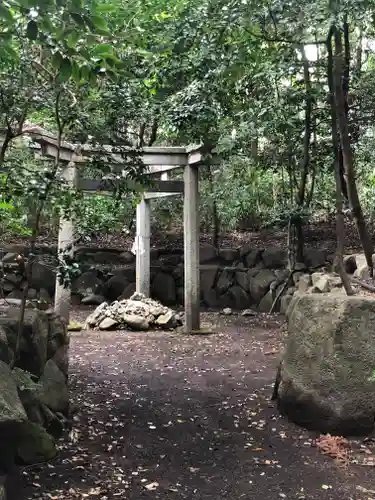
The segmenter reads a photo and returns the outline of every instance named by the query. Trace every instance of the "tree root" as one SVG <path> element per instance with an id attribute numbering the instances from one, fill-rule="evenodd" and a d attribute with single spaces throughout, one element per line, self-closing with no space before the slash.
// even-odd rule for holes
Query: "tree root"
<path id="1" fill-rule="evenodd" d="M 370 285 L 356 278 L 352 278 L 352 282 L 371 292 L 375 293 L 375 286 Z"/>

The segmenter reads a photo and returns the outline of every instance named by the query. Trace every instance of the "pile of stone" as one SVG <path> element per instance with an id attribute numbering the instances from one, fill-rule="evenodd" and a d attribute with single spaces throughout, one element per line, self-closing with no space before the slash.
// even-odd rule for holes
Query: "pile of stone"
<path id="1" fill-rule="evenodd" d="M 55 439 L 60 436 L 68 422 L 69 398 L 67 381 L 68 375 L 68 351 L 69 339 L 66 325 L 55 313 L 36 309 L 29 302 L 25 314 L 24 324 L 20 336 L 18 326 L 20 311 L 20 301 L 14 300 L 0 300 L 0 440 L 1 444 L 0 465 L 0 478 L 4 477 L 14 463 L 23 464 L 32 464 L 51 459 L 56 454 Z"/>
<path id="2" fill-rule="evenodd" d="M 128 299 L 114 302 L 110 304 L 105 302 L 98 306 L 94 312 L 86 319 L 85 325 L 85 329 L 98 328 L 101 330 L 124 329 L 129 329 L 141 331 L 156 329 L 174 329 L 182 325 L 181 316 L 171 309 L 139 293 L 135 293 Z"/>

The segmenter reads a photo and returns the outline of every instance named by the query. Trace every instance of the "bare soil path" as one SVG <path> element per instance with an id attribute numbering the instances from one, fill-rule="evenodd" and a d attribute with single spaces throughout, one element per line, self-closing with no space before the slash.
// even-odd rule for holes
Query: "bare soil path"
<path id="1" fill-rule="evenodd" d="M 347 469 L 339 468 L 334 461 L 321 455 L 312 445 L 314 436 L 284 420 L 269 401 L 277 361 L 282 323 L 262 316 L 226 320 L 208 315 L 208 320 L 221 322 L 213 335 L 187 336 L 174 333 L 137 333 L 119 332 L 109 333 L 85 332 L 73 335 L 71 349 L 71 385 L 72 399 L 77 410 L 73 430 L 61 440 L 59 456 L 49 465 L 23 469 L 11 482 L 10 500 L 74 500 L 78 499 L 127 500 L 157 499 L 170 500 L 186 499 L 199 500 L 275 500 L 286 499 L 303 500 L 367 500 L 375 497 L 375 476 L 374 469 L 351 466 Z"/>

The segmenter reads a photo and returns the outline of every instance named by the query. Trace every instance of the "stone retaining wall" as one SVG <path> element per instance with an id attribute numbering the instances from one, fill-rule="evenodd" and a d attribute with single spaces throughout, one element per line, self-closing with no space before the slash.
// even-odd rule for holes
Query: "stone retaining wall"
<path id="1" fill-rule="evenodd" d="M 67 382 L 68 374 L 68 349 L 69 339 L 66 326 L 60 318 L 52 312 L 37 310 L 28 302 L 25 314 L 24 326 L 19 337 L 18 332 L 18 324 L 20 312 L 20 301 L 16 299 L 2 300 L 0 302 L 0 440 L 1 444 L 0 465 L 0 494 L 2 487 L 2 480 L 14 464 L 32 464 L 51 459 L 56 453 L 54 437 L 58 437 L 62 432 L 66 423 L 69 406 L 69 399 Z"/>
<path id="2" fill-rule="evenodd" d="M 238 248 L 223 248 L 218 250 L 207 243 L 200 248 L 201 301 L 203 307 L 245 309 L 249 307 L 268 312 L 274 299 L 279 292 L 289 274 L 287 270 L 287 253 L 284 249 L 272 247 L 264 249 L 258 249 L 246 244 Z M 76 260 L 81 264 L 82 274 L 73 281 L 73 301 L 96 305 L 106 300 L 127 299 L 135 292 L 135 257 L 131 252 L 112 249 L 82 247 L 76 250 Z M 152 297 L 167 305 L 183 304 L 184 296 L 184 273 L 183 250 L 177 249 L 173 250 L 160 248 L 151 250 L 151 281 Z M 29 293 L 30 299 L 39 299 L 50 303 L 53 296 L 55 280 L 55 247 L 39 247 L 38 261 L 34 265 L 32 280 L 32 287 Z M 304 273 L 323 269 L 332 263 L 332 258 L 325 250 L 307 249 L 305 253 L 305 262 L 296 264 L 296 272 L 284 290 L 282 295 L 291 297 L 300 276 Z M 9 297 L 19 298 L 23 284 L 22 277 L 17 274 L 17 254 L 23 250 L 18 247 L 12 247 L 5 250 L 2 257 L 7 270 L 4 288 Z M 280 299 L 275 310 L 283 309 L 289 299 Z"/>
<path id="3" fill-rule="evenodd" d="M 287 267 L 287 254 L 284 249 L 276 248 L 256 249 L 247 244 L 237 248 L 224 248 L 219 250 L 208 244 L 200 247 L 201 306 L 212 308 L 222 308 L 245 309 L 251 307 L 265 312 L 269 310 L 274 299 L 288 275 Z M 135 292 L 135 257 L 131 252 L 114 249 L 88 248 L 82 247 L 76 251 L 76 260 L 80 262 L 83 273 L 73 282 L 73 300 L 87 304 L 98 304 L 105 300 L 115 300 L 119 298 L 128 298 Z M 182 249 L 173 250 L 160 248 L 151 250 L 151 281 L 152 297 L 168 305 L 183 304 L 184 269 Z M 30 299 L 38 299 L 42 301 L 51 302 L 54 290 L 56 261 L 53 247 L 39 247 L 39 260 L 34 265 L 31 290 L 29 292 Z M 331 263 L 332 259 L 325 250 L 306 249 L 305 262 L 297 264 L 297 271 L 282 295 L 291 296 L 299 277 L 305 272 L 323 268 Z M 6 279 L 4 289 L 10 298 L 19 298 L 23 284 L 22 277 L 17 274 L 17 254 L 24 249 L 12 246 L 3 256 L 3 261 L 7 267 Z M 281 298 L 276 310 L 283 304 Z"/>

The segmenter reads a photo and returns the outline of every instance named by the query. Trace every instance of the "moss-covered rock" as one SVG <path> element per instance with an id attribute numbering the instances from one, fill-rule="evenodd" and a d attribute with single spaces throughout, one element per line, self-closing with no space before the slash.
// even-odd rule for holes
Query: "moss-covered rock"
<path id="1" fill-rule="evenodd" d="M 50 460 L 56 456 L 56 449 L 55 442 L 51 435 L 41 426 L 32 422 L 28 421 L 23 423 L 18 436 L 18 442 L 16 454 L 17 456 L 17 461 L 23 464 L 34 464 Z"/>
<path id="2" fill-rule="evenodd" d="M 48 323 L 47 315 L 42 311 L 31 309 L 26 309 L 22 334 L 20 341 L 20 350 L 17 365 L 18 366 L 40 377 L 47 359 Z M 18 329 L 18 320 L 20 311 L 17 306 L 8 308 L 6 317 L 0 318 L 0 325 L 6 329 L 8 342 L 11 349 L 15 351 L 17 343 Z"/>
<path id="3" fill-rule="evenodd" d="M 54 361 L 51 358 L 46 364 L 40 382 L 42 384 L 41 401 L 49 408 L 53 411 L 58 412 L 67 413 L 69 406 L 69 394 L 65 376 L 58 367 Z"/>
<path id="4" fill-rule="evenodd" d="M 27 419 L 27 416 L 18 394 L 17 385 L 13 378 L 10 367 L 4 362 L 0 361 L 0 426 L 10 424 L 17 424 L 21 423 Z"/>

